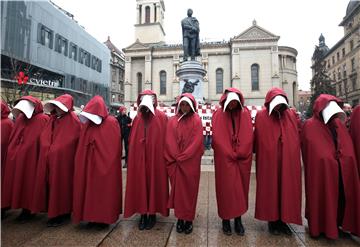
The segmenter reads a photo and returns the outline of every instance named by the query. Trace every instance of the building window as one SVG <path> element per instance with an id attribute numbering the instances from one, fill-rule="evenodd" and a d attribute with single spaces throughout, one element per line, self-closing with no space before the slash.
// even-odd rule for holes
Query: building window
<path id="1" fill-rule="evenodd" d="M 354 43 L 353 40 L 350 40 L 350 51 L 352 51 L 354 47 Z"/>
<path id="2" fill-rule="evenodd" d="M 56 34 L 55 37 L 55 51 L 57 51 L 57 52 L 65 55 L 66 57 L 68 53 L 68 40 L 61 36 L 62 35 Z"/>
<path id="3" fill-rule="evenodd" d="M 43 25 L 39 23 L 38 28 L 38 43 L 39 43 L 45 46 L 50 48 L 51 50 L 53 47 L 53 36 L 54 32 L 50 29 Z"/>
<path id="4" fill-rule="evenodd" d="M 356 84 L 356 77 L 354 77 L 350 80 L 352 80 L 352 87 L 354 91 L 357 89 Z"/>
<path id="5" fill-rule="evenodd" d="M 340 81 L 339 86 L 339 96 L 343 95 L 342 94 L 342 86 Z"/>
<path id="6" fill-rule="evenodd" d="M 115 82 L 116 80 L 116 73 L 115 69 L 110 70 L 112 71 L 112 82 Z"/>
<path id="7" fill-rule="evenodd" d="M 345 48 L 342 48 L 342 56 L 345 57 Z"/>
<path id="8" fill-rule="evenodd" d="M 79 63 L 84 64 L 85 55 L 86 51 L 81 48 L 79 48 L 79 55 L 78 59 Z"/>
<path id="9" fill-rule="evenodd" d="M 351 61 L 351 71 L 354 72 L 355 70 L 355 58 L 352 58 Z"/>
<path id="10" fill-rule="evenodd" d="M 342 79 L 341 78 L 341 68 L 339 66 L 338 71 L 338 80 Z"/>
<path id="11" fill-rule="evenodd" d="M 337 72 L 333 71 L 333 80 L 336 81 L 336 73 Z"/>
<path id="12" fill-rule="evenodd" d="M 81 64 L 85 64 L 88 67 L 90 67 L 91 55 L 90 53 L 85 50 L 81 48 L 79 48 L 79 61 Z"/>
<path id="13" fill-rule="evenodd" d="M 347 76 L 346 68 L 346 64 L 344 64 L 343 67 L 343 78 L 346 78 Z"/>
<path id="14" fill-rule="evenodd" d="M 251 75 L 252 91 L 260 90 L 259 89 L 259 65 L 257 64 L 253 64 L 251 67 Z"/>
<path id="15" fill-rule="evenodd" d="M 334 66 L 335 62 L 335 58 L 336 57 L 332 56 L 332 63 Z"/>
<path id="16" fill-rule="evenodd" d="M 77 61 L 77 45 L 74 45 L 76 44 L 70 42 L 70 48 L 69 57 L 72 58 L 73 58 L 73 60 Z"/>
<path id="17" fill-rule="evenodd" d="M 96 71 L 101 72 L 101 68 L 100 71 L 99 70 L 99 65 L 101 61 L 100 60 L 100 59 L 95 56 L 92 56 L 91 67 L 92 69 L 96 70 Z"/>
<path id="18" fill-rule="evenodd" d="M 85 65 L 88 67 L 90 67 L 91 56 L 89 52 L 86 52 L 85 55 Z"/>
<path id="19" fill-rule="evenodd" d="M 341 60 L 340 59 L 340 55 L 338 51 L 337 53 L 337 61 Z"/>
<path id="20" fill-rule="evenodd" d="M 150 23 L 150 8 L 151 7 L 147 6 L 145 8 L 145 23 Z"/>
<path id="21" fill-rule="evenodd" d="M 142 91 L 142 75 L 139 71 L 139 73 L 137 73 L 137 81 L 138 89 L 138 93 L 139 95 Z"/>
<path id="22" fill-rule="evenodd" d="M 160 71 L 160 93 L 161 95 L 165 95 L 166 93 L 166 72 L 164 71 Z"/>
<path id="23" fill-rule="evenodd" d="M 223 91 L 223 69 L 219 68 L 216 71 L 216 92 L 217 94 L 221 94 Z"/>

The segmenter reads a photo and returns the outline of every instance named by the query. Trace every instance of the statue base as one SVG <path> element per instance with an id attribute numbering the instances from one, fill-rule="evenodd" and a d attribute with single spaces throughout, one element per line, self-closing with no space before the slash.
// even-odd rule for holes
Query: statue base
<path id="1" fill-rule="evenodd" d="M 190 61 L 185 61 L 180 64 L 179 68 L 176 72 L 176 74 L 179 78 L 180 85 L 179 90 L 179 95 L 183 93 L 191 93 L 195 98 L 198 103 L 203 103 L 203 79 L 207 72 L 203 69 L 202 64 L 203 63 L 196 61 L 192 60 Z"/>

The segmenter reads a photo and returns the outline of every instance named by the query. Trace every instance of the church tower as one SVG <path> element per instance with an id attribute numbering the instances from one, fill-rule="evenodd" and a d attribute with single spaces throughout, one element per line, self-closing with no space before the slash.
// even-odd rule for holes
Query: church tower
<path id="1" fill-rule="evenodd" d="M 138 40 L 142 43 L 156 43 L 165 41 L 165 33 L 163 28 L 165 7 L 163 0 L 136 0 L 137 4 L 137 14 L 135 28 L 135 40 Z"/>

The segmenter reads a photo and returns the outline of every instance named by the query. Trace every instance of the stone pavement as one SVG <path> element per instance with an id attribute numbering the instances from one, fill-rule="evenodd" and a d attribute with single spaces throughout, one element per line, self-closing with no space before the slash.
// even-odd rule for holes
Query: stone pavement
<path id="1" fill-rule="evenodd" d="M 268 233 L 266 223 L 254 219 L 256 180 L 253 172 L 251 178 L 249 201 L 249 210 L 243 217 L 243 223 L 246 230 L 245 236 L 241 237 L 236 235 L 226 236 L 222 233 L 220 220 L 217 215 L 213 166 L 202 166 L 202 169 L 198 199 L 196 219 L 194 221 L 194 231 L 191 235 L 178 234 L 175 228 L 176 220 L 172 212 L 169 218 L 158 217 L 158 222 L 152 230 L 139 231 L 137 227 L 139 216 L 135 216 L 129 219 L 120 218 L 118 222 L 106 229 L 101 230 L 85 228 L 87 226 L 74 225 L 70 223 L 56 228 L 46 228 L 47 214 L 40 214 L 28 223 L 20 224 L 15 222 L 14 218 L 19 214 L 19 210 L 10 211 L 8 216 L 1 224 L 1 246 L 5 247 L 12 246 L 97 246 L 105 247 L 118 246 L 360 246 L 360 239 L 347 236 L 335 241 L 328 240 L 323 237 L 318 239 L 313 239 L 308 235 L 306 227 L 291 225 L 293 236 L 273 236 Z M 123 184 L 126 184 L 126 171 L 123 171 Z"/>

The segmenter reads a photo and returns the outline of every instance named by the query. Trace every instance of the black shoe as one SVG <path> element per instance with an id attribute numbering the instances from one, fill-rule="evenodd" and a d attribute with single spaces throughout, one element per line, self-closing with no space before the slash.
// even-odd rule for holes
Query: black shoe
<path id="1" fill-rule="evenodd" d="M 184 230 L 184 220 L 178 219 L 176 226 L 176 230 L 178 233 L 182 233 Z"/>
<path id="2" fill-rule="evenodd" d="M 289 236 L 292 235 L 292 232 L 288 225 L 280 220 L 279 219 L 278 224 L 281 232 Z"/>
<path id="3" fill-rule="evenodd" d="M 230 220 L 222 220 L 222 228 L 223 232 L 225 235 L 230 236 L 232 234 L 231 229 Z"/>
<path id="4" fill-rule="evenodd" d="M 99 230 L 99 231 L 103 230 L 109 226 L 109 224 L 103 223 L 93 222 L 89 222 L 87 226 L 88 229 L 92 229 Z"/>
<path id="5" fill-rule="evenodd" d="M 27 209 L 23 209 L 21 213 L 16 219 L 17 222 L 21 223 L 25 223 L 27 221 L 31 220 L 35 215 L 36 214 L 31 214 L 31 211 Z"/>
<path id="6" fill-rule="evenodd" d="M 277 221 L 270 221 L 268 222 L 268 226 L 269 232 L 273 235 L 280 235 L 279 225 L 278 227 Z"/>
<path id="7" fill-rule="evenodd" d="M 193 228 L 192 221 L 185 221 L 184 230 L 185 234 L 190 234 L 193 230 Z"/>
<path id="8" fill-rule="evenodd" d="M 148 215 L 145 214 L 141 215 L 141 216 L 138 227 L 140 231 L 141 230 L 144 230 L 146 226 L 147 222 L 147 216 Z"/>
<path id="9" fill-rule="evenodd" d="M 10 209 L 8 208 L 2 208 L 1 211 L 1 220 L 4 220 L 7 216 L 6 212 Z"/>
<path id="10" fill-rule="evenodd" d="M 153 215 L 149 215 L 148 218 L 146 226 L 146 230 L 150 230 L 151 229 L 155 226 L 156 222 L 156 216 L 154 213 Z"/>
<path id="11" fill-rule="evenodd" d="M 237 217 L 236 217 L 234 221 L 234 225 L 235 231 L 238 235 L 243 236 L 244 236 L 245 230 L 242 224 L 241 217 L 241 216 Z"/>
<path id="12" fill-rule="evenodd" d="M 47 221 L 47 227 L 57 227 L 65 224 L 65 223 L 69 218 L 70 220 L 70 214 L 65 214 L 63 215 L 62 215 L 52 218 Z"/>

